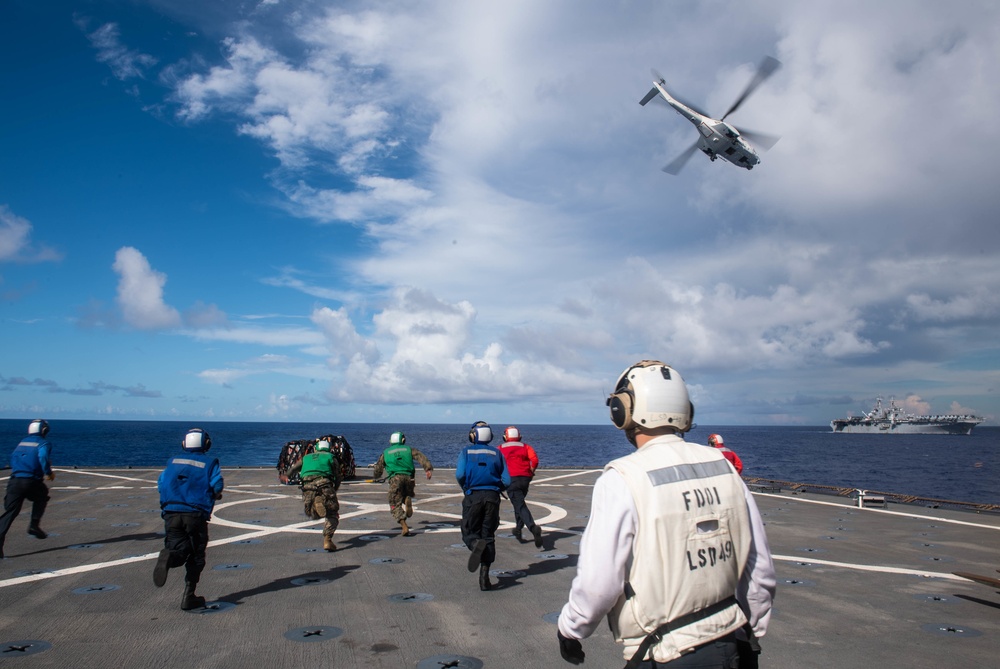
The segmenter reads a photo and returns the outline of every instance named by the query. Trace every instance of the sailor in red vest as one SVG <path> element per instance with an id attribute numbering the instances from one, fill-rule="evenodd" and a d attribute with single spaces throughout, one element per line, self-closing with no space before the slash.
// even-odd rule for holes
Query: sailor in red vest
<path id="1" fill-rule="evenodd" d="M 737 454 L 725 446 L 722 436 L 718 434 L 711 434 L 708 438 L 708 445 L 716 448 L 720 450 L 725 458 L 730 462 L 740 475 L 743 469 L 743 465 L 741 460 Z"/>
<path id="2" fill-rule="evenodd" d="M 531 445 L 522 442 L 520 433 L 517 427 L 511 426 L 504 431 L 504 441 L 500 446 L 512 481 L 507 488 L 507 494 L 514 508 L 515 520 L 515 528 L 512 533 L 518 541 L 523 543 L 522 528 L 526 527 L 533 536 L 535 548 L 542 548 L 542 536 L 541 529 L 535 522 L 525 502 L 529 486 L 539 462 L 536 452 Z"/>
<path id="3" fill-rule="evenodd" d="M 694 411 L 683 379 L 673 368 L 658 361 L 644 360 L 625 369 L 608 401 L 612 420 L 636 450 L 609 463 L 594 485 L 590 517 L 581 540 L 577 572 L 557 624 L 560 653 L 565 661 L 578 665 L 586 658 L 580 640 L 592 635 L 606 619 L 630 669 L 651 669 L 668 666 L 720 669 L 756 663 L 755 640 L 766 633 L 777 581 L 762 519 L 751 492 L 720 452 L 683 440 L 691 428 Z"/>

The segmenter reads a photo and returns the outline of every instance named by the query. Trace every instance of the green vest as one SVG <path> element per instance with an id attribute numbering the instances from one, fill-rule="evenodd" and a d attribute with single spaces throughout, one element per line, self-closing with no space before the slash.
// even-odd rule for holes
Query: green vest
<path id="1" fill-rule="evenodd" d="M 400 474 L 404 474 L 410 477 L 414 476 L 415 470 L 411 448 L 405 445 L 392 445 L 383 451 L 383 456 L 385 463 L 387 478 Z"/>
<path id="2" fill-rule="evenodd" d="M 317 476 L 322 476 L 337 480 L 337 462 L 335 457 L 329 452 L 314 452 L 304 456 L 302 460 L 302 467 L 300 472 L 300 476 L 302 480 Z"/>

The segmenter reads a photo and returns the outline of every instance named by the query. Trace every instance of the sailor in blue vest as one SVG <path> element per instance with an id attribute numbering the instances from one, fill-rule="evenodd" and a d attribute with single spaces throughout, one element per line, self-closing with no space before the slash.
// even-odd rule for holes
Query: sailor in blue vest
<path id="1" fill-rule="evenodd" d="M 185 587 L 181 602 L 182 611 L 205 606 L 205 598 L 195 595 L 195 589 L 206 563 L 205 554 L 209 539 L 208 524 L 216 500 L 221 499 L 224 483 L 218 459 L 207 455 L 212 443 L 208 434 L 199 427 L 188 431 L 182 443 L 184 454 L 170 459 L 158 480 L 160 504 L 165 525 L 165 547 L 160 553 L 154 569 L 153 580 L 157 588 L 165 585 L 169 568 L 185 566 Z"/>
<path id="2" fill-rule="evenodd" d="M 470 572 L 475 572 L 477 565 L 480 570 L 479 581 L 480 589 L 484 591 L 493 588 L 489 578 L 489 567 L 495 560 L 495 534 L 499 524 L 500 494 L 511 482 L 504 458 L 499 448 L 489 446 L 493 436 L 490 426 L 481 420 L 470 428 L 469 437 L 470 445 L 463 447 L 458 459 L 456 469 L 456 478 L 464 492 L 461 528 L 463 541 L 471 552 L 467 565 Z"/>
<path id="3" fill-rule="evenodd" d="M 39 524 L 49 500 L 48 489 L 42 479 L 53 480 L 55 476 L 51 468 L 50 457 L 52 445 L 46 438 L 50 427 L 45 420 L 37 419 L 29 423 L 28 434 L 17 446 L 11 456 L 11 473 L 4 501 L 4 510 L 0 520 L 0 558 L 4 558 L 3 549 L 6 535 L 12 523 L 20 512 L 25 500 L 32 501 L 32 510 L 27 533 L 39 539 L 47 538 L 47 534 L 40 528 Z"/>

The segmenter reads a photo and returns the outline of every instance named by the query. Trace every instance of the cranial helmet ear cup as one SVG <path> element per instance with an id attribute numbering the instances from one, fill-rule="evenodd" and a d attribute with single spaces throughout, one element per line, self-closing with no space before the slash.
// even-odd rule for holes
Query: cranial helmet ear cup
<path id="1" fill-rule="evenodd" d="M 689 426 L 693 426 L 694 422 L 695 410 L 693 403 L 689 401 L 689 417 L 688 422 Z"/>
<path id="2" fill-rule="evenodd" d="M 627 429 L 632 422 L 632 412 L 633 404 L 631 392 L 620 392 L 612 395 L 607 399 L 607 404 L 610 408 L 611 419 L 614 425 L 619 429 Z"/>

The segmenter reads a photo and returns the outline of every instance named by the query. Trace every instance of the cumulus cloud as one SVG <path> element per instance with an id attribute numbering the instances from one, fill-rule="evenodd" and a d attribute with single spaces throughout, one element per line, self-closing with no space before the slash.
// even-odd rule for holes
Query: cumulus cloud
<path id="1" fill-rule="evenodd" d="M 145 256 L 134 247 L 122 247 L 116 253 L 113 269 L 119 276 L 119 280 L 116 299 L 125 322 L 138 329 L 153 330 L 178 327 L 181 323 L 181 317 L 178 311 L 164 302 L 163 291 L 167 278 L 163 273 L 153 270 Z"/>
<path id="2" fill-rule="evenodd" d="M 184 316 L 191 334 L 206 340 L 298 347 L 308 356 L 321 348 L 334 378 L 332 399 L 359 402 L 497 401 L 584 395 L 634 357 L 661 356 L 682 362 L 708 403 L 733 405 L 755 393 L 770 394 L 756 409 L 788 419 L 807 398 L 861 396 L 886 379 L 929 378 L 949 389 L 962 383 L 950 362 L 991 349 L 1000 309 L 1000 242 L 990 161 L 1000 137 L 994 123 L 1000 92 L 990 79 L 1000 61 L 1000 10 L 982 5 L 975 17 L 932 2 L 816 5 L 784 2 L 726 3 L 723 20 L 715 5 L 645 4 L 629 17 L 610 4 L 573 12 L 569 4 L 507 3 L 503 8 L 375 5 L 266 6 L 268 22 L 239 21 L 222 43 L 220 61 L 173 80 L 178 117 L 190 123 L 220 117 L 275 156 L 280 166 L 269 175 L 292 212 L 320 223 L 350 222 L 365 236 L 358 256 L 335 250 L 349 280 L 329 283 L 288 270 L 262 282 L 344 305 L 312 307 L 310 328 L 254 327 L 228 322 L 214 305 Z M 671 111 L 639 106 L 651 65 L 664 68 L 670 87 L 719 113 L 732 102 L 765 52 L 781 58 L 784 67 L 733 116 L 736 124 L 783 136 L 751 173 L 697 154 L 681 177 L 668 178 L 657 169 L 694 140 L 694 128 Z M 140 297 L 118 300 L 134 327 L 170 327 L 180 317 L 162 301 L 163 276 L 134 262 Z M 202 372 L 204 379 L 229 384 L 257 368 L 245 362 Z M 702 40 L 719 21 L 744 27 L 737 40 Z"/>
<path id="3" fill-rule="evenodd" d="M 314 312 L 313 320 L 321 326 L 328 339 L 331 355 L 329 363 L 337 379 L 329 394 L 338 401 L 410 404 L 431 403 L 475 403 L 537 397 L 559 392 L 574 396 L 594 388 L 585 378 L 561 369 L 550 363 L 505 359 L 503 347 L 498 342 L 474 343 L 469 332 L 477 314 L 468 302 L 448 303 L 423 290 L 401 287 L 394 292 L 388 304 L 371 319 L 375 329 L 371 339 L 362 338 L 344 310 L 321 309 Z"/>

